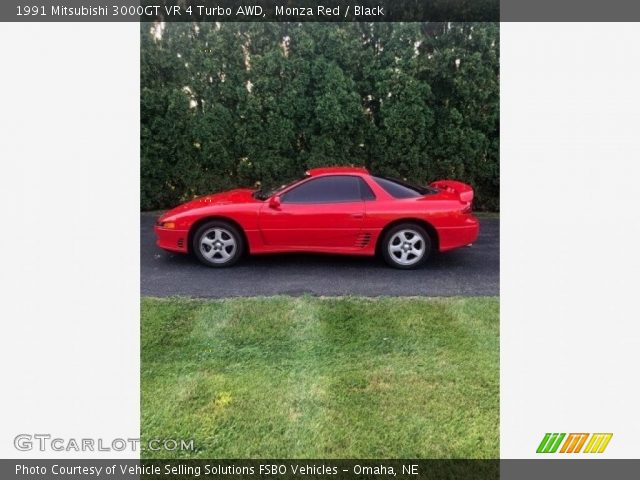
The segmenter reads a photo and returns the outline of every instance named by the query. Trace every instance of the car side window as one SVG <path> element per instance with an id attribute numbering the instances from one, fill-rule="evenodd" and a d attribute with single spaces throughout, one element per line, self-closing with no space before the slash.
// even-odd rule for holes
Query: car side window
<path id="1" fill-rule="evenodd" d="M 362 178 L 358 177 L 359 182 L 360 184 L 360 188 L 361 196 L 362 200 L 374 200 L 377 198 L 376 197 L 373 191 L 370 187 Z"/>
<path id="2" fill-rule="evenodd" d="M 281 203 L 296 204 L 311 204 L 338 203 L 362 201 L 361 188 L 358 177 L 346 175 L 337 175 L 335 176 L 326 176 L 310 180 L 299 186 L 295 187 L 284 194 L 281 199 Z"/>

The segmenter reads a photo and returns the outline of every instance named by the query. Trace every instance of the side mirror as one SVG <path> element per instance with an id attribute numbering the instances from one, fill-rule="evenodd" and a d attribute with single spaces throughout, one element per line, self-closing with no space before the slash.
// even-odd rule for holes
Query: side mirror
<path id="1" fill-rule="evenodd" d="M 269 207 L 273 209 L 277 209 L 280 207 L 281 203 L 280 197 L 279 195 L 275 195 L 271 197 L 269 201 Z"/>

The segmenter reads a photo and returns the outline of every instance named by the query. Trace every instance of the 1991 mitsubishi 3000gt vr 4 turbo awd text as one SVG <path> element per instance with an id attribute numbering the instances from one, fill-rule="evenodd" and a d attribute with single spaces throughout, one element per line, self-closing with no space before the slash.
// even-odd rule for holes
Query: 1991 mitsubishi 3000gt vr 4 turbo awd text
<path id="1" fill-rule="evenodd" d="M 371 256 L 380 253 L 389 265 L 402 269 L 414 268 L 424 263 L 432 251 L 442 252 L 468 245 L 477 240 L 480 225 L 471 212 L 473 189 L 464 183 L 450 180 L 437 181 L 426 187 L 416 187 L 397 180 L 371 175 L 365 168 L 347 167 L 310 169 L 304 178 L 269 193 L 251 189 L 238 189 L 197 198 L 168 211 L 158 219 L 155 228 L 158 247 L 174 252 L 193 253 L 203 264 L 214 267 L 226 267 L 235 264 L 244 253 L 255 254 L 290 252 L 306 252 Z"/>

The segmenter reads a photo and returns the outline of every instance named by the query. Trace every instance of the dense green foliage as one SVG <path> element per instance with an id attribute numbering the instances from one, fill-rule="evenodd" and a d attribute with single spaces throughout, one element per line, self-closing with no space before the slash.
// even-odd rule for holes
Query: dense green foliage
<path id="1" fill-rule="evenodd" d="M 195 451 L 142 451 L 143 457 L 160 458 L 499 458 L 499 298 L 363 298 L 265 297 L 208 300 L 142 298 L 141 311 L 141 432 L 143 444 L 154 438 L 194 439 Z M 450 472 L 437 478 L 453 478 Z"/>
<path id="2" fill-rule="evenodd" d="M 472 184 L 476 190 L 476 207 L 497 210 L 499 201 L 499 28 L 497 24 L 371 23 L 326 24 L 318 23 L 238 23 L 202 24 L 168 23 L 163 26 L 141 25 L 141 208 L 150 209 L 169 207 L 203 193 L 261 182 L 265 188 L 302 175 L 309 167 L 331 165 L 364 165 L 373 171 L 422 184 L 440 178 L 455 178 Z"/>

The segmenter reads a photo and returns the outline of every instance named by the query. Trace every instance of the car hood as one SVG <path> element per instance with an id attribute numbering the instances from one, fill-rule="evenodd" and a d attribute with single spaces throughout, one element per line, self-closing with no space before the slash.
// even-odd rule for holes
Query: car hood
<path id="1" fill-rule="evenodd" d="M 234 204 L 255 203 L 261 202 L 253 197 L 254 189 L 235 189 L 228 191 L 202 196 L 182 204 L 167 212 L 162 216 L 165 217 L 185 212 L 186 211 L 210 206 Z"/>

